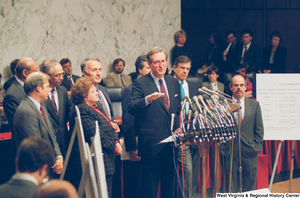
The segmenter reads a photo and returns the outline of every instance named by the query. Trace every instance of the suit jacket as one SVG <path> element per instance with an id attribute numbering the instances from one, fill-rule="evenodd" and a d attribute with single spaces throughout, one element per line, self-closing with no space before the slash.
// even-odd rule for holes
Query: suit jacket
<path id="1" fill-rule="evenodd" d="M 106 86 L 110 87 L 111 86 L 122 86 L 122 83 L 120 78 L 119 75 L 114 72 L 110 72 L 103 80 Z M 131 77 L 125 74 L 123 74 L 123 77 L 125 81 L 125 86 L 128 87 L 132 82 Z"/>
<path id="2" fill-rule="evenodd" d="M 180 91 L 180 87 L 177 79 L 173 77 L 169 76 L 164 76 L 168 90 L 170 107 L 168 112 L 161 97 L 156 100 L 151 101 L 146 107 L 145 98 L 146 96 L 155 92 L 158 92 L 158 89 L 153 78 L 150 73 L 149 74 L 141 77 L 137 79 L 133 82 L 132 93 L 129 103 L 129 113 L 136 116 L 140 122 L 139 133 L 139 143 L 138 148 L 139 152 L 139 156 L 146 159 L 152 159 L 168 144 L 155 144 L 171 135 L 171 129 L 170 131 L 171 121 L 171 114 L 175 113 L 174 125 L 173 129 L 177 129 L 179 126 L 179 116 L 181 107 L 180 106 L 181 98 Z"/>
<path id="3" fill-rule="evenodd" d="M 261 55 L 261 48 L 258 46 L 252 43 L 251 44 L 248 50 L 247 51 L 245 58 L 245 62 L 247 62 L 248 63 L 250 68 L 249 67 L 249 72 L 256 72 L 261 69 L 261 64 L 262 60 Z M 241 63 L 242 59 L 242 54 L 244 45 L 243 47 L 239 49 L 238 57 L 239 55 L 239 63 Z"/>
<path id="4" fill-rule="evenodd" d="M 68 90 L 66 91 L 70 91 L 71 87 L 70 86 L 70 82 L 67 76 L 68 75 L 64 75 L 63 80 L 61 84 L 61 86 L 63 86 Z M 72 74 L 72 78 L 74 82 L 75 83 L 78 78 L 81 78 L 79 76 L 75 75 Z"/>
<path id="5" fill-rule="evenodd" d="M 223 70 L 222 67 L 218 69 L 222 69 L 223 71 L 223 73 L 234 73 L 238 68 L 240 63 L 239 60 L 240 60 L 239 53 L 240 49 L 244 46 L 240 43 L 236 42 L 237 43 L 233 46 L 232 44 L 226 56 L 226 60 L 224 62 L 224 66 Z M 222 51 L 226 50 L 228 45 L 226 45 L 225 47 L 224 45 L 224 50 Z"/>
<path id="6" fill-rule="evenodd" d="M 50 120 L 49 115 L 45 107 L 43 107 L 45 115 L 46 123 L 40 111 L 30 99 L 27 97 L 22 100 L 22 101 L 17 109 L 15 113 L 14 120 L 14 127 L 17 149 L 23 139 L 29 137 L 34 136 L 42 138 L 49 142 L 52 146 L 54 150 L 56 156 L 61 155 L 60 149 L 58 144 L 56 140 L 52 125 Z"/>
<path id="7" fill-rule="evenodd" d="M 38 186 L 32 182 L 30 181 L 18 179 L 14 179 L 12 178 L 6 183 L 0 186 L 0 198 L 33 198 L 38 188 Z"/>
<path id="8" fill-rule="evenodd" d="M 13 77 L 12 77 L 7 81 L 4 83 L 4 88 L 5 92 L 6 92 L 14 81 L 16 81 L 16 79 L 14 75 Z"/>
<path id="9" fill-rule="evenodd" d="M 59 112 L 59 116 L 56 115 L 54 107 L 50 98 L 48 96 L 48 99 L 42 103 L 47 109 L 50 116 L 51 123 L 52 123 L 57 142 L 64 157 L 65 157 L 68 147 L 69 144 L 68 139 L 68 132 L 67 123 L 69 120 L 69 116 L 71 105 L 70 100 L 69 100 L 66 88 L 61 86 L 56 86 L 58 96 Z"/>
<path id="10" fill-rule="evenodd" d="M 207 82 L 203 82 L 201 85 L 201 87 L 205 87 L 211 90 L 213 90 L 212 86 L 210 81 L 205 81 Z M 218 89 L 219 91 L 224 92 L 224 84 L 220 82 L 217 81 Z"/>
<path id="11" fill-rule="evenodd" d="M 115 142 L 118 138 L 115 132 L 109 124 L 107 120 L 101 114 L 96 111 L 91 107 L 85 103 L 81 103 L 77 105 L 80 112 L 85 141 L 91 145 L 91 137 L 94 137 L 96 128 L 95 127 L 95 121 L 98 121 L 102 147 L 102 152 L 104 153 L 103 157 L 105 168 L 106 175 L 110 175 L 114 174 L 115 170 L 114 152 L 115 150 Z M 72 167 L 75 168 L 80 168 L 80 172 L 81 170 L 80 156 L 79 152 L 78 141 L 75 141 L 72 152 L 72 161 L 76 161 L 80 167 Z M 71 112 L 70 123 L 70 128 L 72 132 L 75 125 L 75 117 L 77 117 L 76 112 L 74 107 Z M 81 174 L 79 172 L 80 176 L 81 178 Z"/>
<path id="12" fill-rule="evenodd" d="M 109 105 L 111 116 L 111 117 L 112 122 L 115 118 L 114 119 L 112 104 L 108 93 L 105 87 L 100 85 L 98 85 L 98 89 L 100 89 L 104 95 Z M 100 109 L 99 106 L 100 104 L 101 106 L 100 102 L 98 102 L 96 103 L 99 109 L 104 113 L 105 113 L 102 106 Z"/>
<path id="13" fill-rule="evenodd" d="M 263 70 L 265 69 L 269 70 L 270 68 L 272 74 L 273 73 L 285 73 L 285 64 L 287 52 L 287 49 L 283 47 L 279 46 L 277 48 L 274 55 L 274 59 L 273 64 L 271 64 L 269 63 L 272 49 L 272 46 L 268 46 L 263 49 Z"/>
<path id="14" fill-rule="evenodd" d="M 137 119 L 133 115 L 129 114 L 128 109 L 129 102 L 132 91 L 133 84 L 132 86 L 132 84 L 125 88 L 122 97 L 122 119 L 123 123 L 124 139 L 126 150 L 128 152 L 133 150 L 137 150 L 138 148 L 136 141 L 136 138 L 135 138 L 138 134 L 139 123 Z"/>
<path id="15" fill-rule="evenodd" d="M 247 98 L 245 98 L 245 114 L 241 124 L 241 144 L 242 156 L 245 158 L 251 158 L 258 155 L 259 151 L 262 149 L 263 143 L 264 130 L 261 110 L 260 106 L 258 102 Z M 235 139 L 235 141 L 234 148 L 238 150 L 238 135 Z"/>

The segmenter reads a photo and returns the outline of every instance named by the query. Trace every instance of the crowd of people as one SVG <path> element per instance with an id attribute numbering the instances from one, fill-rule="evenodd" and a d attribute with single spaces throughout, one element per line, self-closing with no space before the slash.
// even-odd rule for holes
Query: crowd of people
<path id="1" fill-rule="evenodd" d="M 56 184 L 57 180 L 62 171 L 71 135 L 75 125 L 76 112 L 74 106 L 79 108 L 85 140 L 91 146 L 91 139 L 95 134 L 95 121 L 98 121 L 102 145 L 107 187 L 109 197 L 113 197 L 114 182 L 113 177 L 116 172 L 116 156 L 128 151 L 130 160 L 123 162 L 123 197 L 157 197 L 159 183 L 161 197 L 173 197 L 177 196 L 192 197 L 196 196 L 198 174 L 200 167 L 200 159 L 197 146 L 193 144 L 174 149 L 169 143 L 161 144 L 156 144 L 169 136 L 180 127 L 181 103 L 184 97 L 192 98 L 199 95 L 198 88 L 204 86 L 211 90 L 224 92 L 224 85 L 221 81 L 225 72 L 232 72 L 237 75 L 232 78 L 229 86 L 234 100 L 241 102 L 241 119 L 237 119 L 241 126 L 242 149 L 246 150 L 242 157 L 243 171 L 243 191 L 253 190 L 256 180 L 257 158 L 258 151 L 262 148 L 263 130 L 261 113 L 259 103 L 247 98 L 255 98 L 255 81 L 247 76 L 247 72 L 260 70 L 266 73 L 283 72 L 286 53 L 286 49 L 279 46 L 281 36 L 277 31 L 269 36 L 273 45 L 264 49 L 262 62 L 259 48 L 251 43 L 252 33 L 248 28 L 241 32 L 243 44 L 236 43 L 236 34 L 232 31 L 226 33 L 228 44 L 224 49 L 222 36 L 216 30 L 210 34 L 210 43 L 207 49 L 207 59 L 201 70 L 205 71 L 209 81 L 200 84 L 188 80 L 192 66 L 192 59 L 190 50 L 185 46 L 186 34 L 183 29 L 175 33 L 176 44 L 171 53 L 172 72 L 173 76 L 167 74 L 168 55 L 162 48 L 154 47 L 145 55 L 139 56 L 135 63 L 136 75 L 129 75 L 123 74 L 125 63 L 124 59 L 118 58 L 113 61 L 113 71 L 103 78 L 102 73 L 102 66 L 99 59 L 91 57 L 84 60 L 81 64 L 82 77 L 72 74 L 72 62 L 68 58 L 64 58 L 60 61 L 45 59 L 40 65 L 32 58 L 23 58 L 12 61 L 11 70 L 14 75 L 4 84 L 5 94 L 3 101 L 3 106 L 12 135 L 11 151 L 12 155 L 12 162 L 17 157 L 16 168 L 17 172 L 8 183 L 0 186 L 0 197 L 3 192 L 11 191 L 13 198 L 20 195 L 13 194 L 14 188 L 11 182 L 19 182 L 19 185 L 30 185 L 28 197 L 37 196 L 47 192 L 51 189 L 73 185 L 78 190 L 82 173 L 79 148 L 77 137 L 73 146 L 65 179 L 72 183 Z M 123 88 L 122 101 L 122 119 L 115 119 L 110 98 L 105 86 L 119 86 Z M 179 181 L 184 187 L 179 195 L 175 195 L 175 169 L 174 156 L 179 167 Z M 235 152 L 233 167 L 233 191 L 238 191 L 238 175 L 237 155 Z M 31 156 L 25 155 L 24 159 L 20 156 L 27 145 Z M 46 175 L 51 181 L 38 188 Z M 125 149 L 123 151 L 119 138 L 124 135 Z M 174 131 L 170 129 L 172 116 L 174 115 Z M 38 165 L 30 164 L 27 160 L 40 161 Z M 40 157 L 44 154 L 46 159 L 30 159 Z M 186 114 L 190 106 L 184 106 Z M 223 166 L 224 170 L 229 170 L 229 166 Z M 23 163 L 28 167 L 21 169 Z"/>

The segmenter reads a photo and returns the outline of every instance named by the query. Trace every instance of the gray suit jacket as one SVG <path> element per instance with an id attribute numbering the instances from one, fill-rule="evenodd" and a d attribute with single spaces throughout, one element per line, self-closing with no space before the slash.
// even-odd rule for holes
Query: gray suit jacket
<path id="1" fill-rule="evenodd" d="M 258 155 L 259 151 L 262 149 L 263 143 L 264 130 L 262 116 L 261 110 L 260 106 L 258 102 L 250 99 L 245 98 L 245 114 L 241 124 L 241 144 L 242 156 L 245 158 L 251 158 Z M 236 142 L 235 147 L 237 150 L 238 148 L 238 143 Z M 238 141 L 238 137 L 236 137 L 235 140 L 236 141 Z"/>
<path id="2" fill-rule="evenodd" d="M 33 198 L 38 188 L 38 186 L 33 183 L 33 182 L 25 180 L 14 179 L 10 179 L 8 182 L 0 186 L 0 198 Z"/>
<path id="3" fill-rule="evenodd" d="M 122 86 L 122 83 L 120 77 L 114 72 L 110 72 L 103 80 L 106 86 L 110 87 L 111 86 Z M 128 87 L 132 82 L 131 77 L 125 74 L 123 74 L 123 79 L 124 77 L 126 87 Z"/>
<path id="4" fill-rule="evenodd" d="M 212 86 L 210 81 L 205 81 L 207 82 L 203 82 L 201 85 L 201 87 L 205 87 L 211 90 L 213 90 Z M 218 89 L 219 91 L 224 92 L 224 84 L 220 82 L 217 81 Z"/>
<path id="5" fill-rule="evenodd" d="M 61 155 L 62 155 L 59 147 L 57 143 L 51 122 L 49 118 L 49 115 L 45 107 L 42 108 L 44 108 L 46 123 L 41 113 L 34 104 L 28 97 L 27 97 L 22 100 L 22 101 L 16 111 L 14 118 L 14 127 L 16 143 L 17 147 L 18 147 L 23 139 L 32 136 L 40 137 L 48 141 L 52 146 L 54 150 L 56 156 Z"/>

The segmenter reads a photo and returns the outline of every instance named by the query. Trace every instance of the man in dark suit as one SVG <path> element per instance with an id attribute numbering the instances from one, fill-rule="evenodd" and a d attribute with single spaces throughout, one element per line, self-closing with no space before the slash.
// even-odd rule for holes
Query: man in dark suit
<path id="1" fill-rule="evenodd" d="M 68 147 L 69 143 L 68 142 L 68 132 L 67 123 L 69 120 L 70 102 L 66 88 L 62 86 L 58 86 L 63 82 L 63 71 L 62 67 L 59 62 L 55 61 L 56 60 L 52 60 L 47 64 L 41 64 L 41 72 L 45 73 L 50 77 L 49 81 L 50 91 L 48 94 L 48 99 L 42 103 L 46 106 L 50 116 L 51 123 L 52 123 L 57 142 L 64 157 L 65 157 Z"/>
<path id="2" fill-rule="evenodd" d="M 245 29 L 241 32 L 243 47 L 239 49 L 238 55 L 239 57 L 239 63 L 241 64 L 246 62 L 249 64 L 251 73 L 252 72 L 256 72 L 261 69 L 261 64 L 262 60 L 261 51 L 260 47 L 252 43 L 252 31 L 249 29 Z"/>
<path id="3" fill-rule="evenodd" d="M 200 158 L 197 151 L 198 150 L 196 145 L 184 145 L 182 148 L 178 148 L 177 162 L 179 166 L 179 170 L 180 180 L 181 184 L 183 184 L 182 175 L 182 168 L 184 172 L 185 189 L 184 190 L 184 197 L 189 198 L 196 197 L 197 183 L 199 168 L 200 162 Z M 186 80 L 188 76 L 189 72 L 191 68 L 191 60 L 186 56 L 179 56 L 175 61 L 173 66 L 174 76 L 177 80 L 178 79 L 181 91 L 181 98 L 186 96 L 192 99 L 194 96 L 198 96 L 198 89 L 201 85 Z M 186 114 L 191 107 L 189 105 L 185 105 Z M 182 155 L 183 157 L 183 168 L 182 165 Z"/>
<path id="4" fill-rule="evenodd" d="M 161 197 L 174 197 L 174 175 L 173 150 L 171 146 L 167 144 L 156 144 L 171 135 L 171 114 L 175 114 L 175 130 L 179 125 L 179 118 L 181 97 L 178 80 L 170 76 L 164 76 L 167 68 L 167 55 L 165 51 L 158 47 L 154 47 L 148 52 L 147 57 L 150 65 L 151 71 L 150 73 L 137 79 L 133 82 L 132 93 L 129 103 L 129 113 L 138 117 L 140 125 L 139 126 L 139 135 L 138 154 L 141 158 L 142 166 L 142 195 L 139 197 L 147 197 L 156 198 L 157 196 L 158 183 L 160 178 L 161 192 Z"/>
<path id="5" fill-rule="evenodd" d="M 20 103 L 21 103 L 22 99 L 26 97 L 26 95 L 23 88 L 24 82 L 28 75 L 34 72 L 39 71 L 39 67 L 36 61 L 30 58 L 23 58 L 18 61 L 18 62 L 16 66 L 16 71 L 15 80 L 8 89 L 4 98 L 3 104 L 4 110 L 8 120 L 9 125 L 12 134 L 11 139 L 11 176 L 15 171 L 14 165 L 15 165 L 14 161 L 16 154 L 17 149 L 16 147 L 14 130 L 13 129 L 13 121 L 15 113 L 16 110 Z"/>
<path id="6" fill-rule="evenodd" d="M 63 166 L 63 158 L 56 140 L 52 125 L 49 116 L 48 112 L 45 107 L 41 106 L 41 102 L 47 100 L 48 96 L 49 88 L 49 78 L 46 74 L 39 72 L 35 72 L 28 76 L 24 83 L 24 90 L 27 96 L 22 101 L 16 110 L 13 123 L 14 123 L 14 128 L 16 143 L 17 147 L 23 139 L 29 137 L 33 136 L 40 137 L 44 139 L 51 144 L 53 148 L 55 153 L 56 161 L 55 166 L 52 167 L 54 172 L 57 174 L 61 173 Z"/>
<path id="7" fill-rule="evenodd" d="M 230 88 L 232 92 L 233 96 L 233 100 L 240 104 L 241 108 L 239 117 L 237 113 L 235 115 L 236 119 L 241 126 L 240 130 L 241 134 L 241 155 L 242 177 L 242 192 L 248 191 L 255 190 L 256 186 L 257 170 L 258 156 L 259 151 L 262 149 L 263 143 L 264 128 L 263 126 L 262 115 L 260 106 L 258 102 L 244 97 L 245 91 L 246 89 L 245 80 L 241 75 L 237 75 L 232 78 L 230 85 Z M 234 143 L 234 148 L 232 180 L 232 192 L 239 192 L 239 173 L 238 175 L 239 159 L 238 151 L 239 147 L 238 142 L 239 137 L 237 136 Z"/>
<path id="8" fill-rule="evenodd" d="M 136 140 L 136 136 L 139 134 L 137 130 L 139 122 L 135 117 L 128 113 L 128 105 L 129 101 L 132 91 L 132 84 L 125 88 L 122 97 L 122 117 L 123 123 L 124 139 L 126 150 L 130 155 L 130 161 L 126 160 L 123 161 L 123 190 L 124 198 L 129 198 L 127 197 L 136 198 L 140 197 L 141 188 L 140 190 L 141 184 L 141 169 L 140 156 L 138 156 L 138 148 Z M 138 57 L 135 63 L 136 71 L 139 77 L 146 75 L 151 71 L 149 65 L 146 54 Z"/>
<path id="9" fill-rule="evenodd" d="M 69 96 L 71 93 L 71 91 L 70 91 L 72 87 L 75 83 L 78 78 L 80 78 L 79 76 L 72 74 L 72 66 L 71 61 L 67 58 L 63 58 L 62 60 L 61 58 L 60 65 L 61 65 L 63 70 L 65 74 L 63 77 L 63 82 L 62 80 L 61 86 L 64 86 L 67 90 Z"/>
<path id="10" fill-rule="evenodd" d="M 10 64 L 10 69 L 13 75 L 9 80 L 4 83 L 4 88 L 5 92 L 6 92 L 12 83 L 16 80 L 15 75 L 15 69 L 17 64 L 19 60 L 20 59 L 17 59 L 13 60 Z"/>
<path id="11" fill-rule="evenodd" d="M 0 198 L 32 198 L 37 190 L 43 179 L 47 174 L 48 169 L 54 165 L 55 163 L 53 150 L 51 146 L 46 140 L 36 137 L 31 137 L 23 140 L 18 150 L 16 161 L 17 173 L 6 183 L 0 186 Z"/>
<path id="12" fill-rule="evenodd" d="M 224 67 L 222 67 L 223 69 L 222 74 L 227 73 L 234 73 L 238 67 L 239 63 L 239 57 L 238 53 L 241 48 L 242 48 L 242 44 L 236 41 L 236 34 L 234 31 L 230 30 L 225 34 L 225 35 L 228 45 L 224 46 L 223 59 L 224 63 Z M 228 50 L 228 48 L 229 44 L 230 46 Z"/>

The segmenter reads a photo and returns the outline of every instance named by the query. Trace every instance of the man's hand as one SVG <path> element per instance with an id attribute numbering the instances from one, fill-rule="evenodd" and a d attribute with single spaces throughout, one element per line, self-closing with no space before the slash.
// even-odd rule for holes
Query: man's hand
<path id="1" fill-rule="evenodd" d="M 271 70 L 264 70 L 263 73 L 271 73 Z"/>
<path id="2" fill-rule="evenodd" d="M 118 119 L 120 120 L 114 120 L 113 122 L 117 124 L 118 126 L 122 125 L 122 119 Z"/>
<path id="3" fill-rule="evenodd" d="M 119 133 L 120 131 L 120 129 L 116 123 L 112 122 L 111 121 L 112 128 L 116 131 L 114 132 Z"/>
<path id="4" fill-rule="evenodd" d="M 146 96 L 146 100 L 149 102 L 152 102 L 150 101 L 155 100 L 159 98 L 160 97 L 162 97 L 166 94 L 158 92 L 155 92 L 151 94 Z"/>
<path id="5" fill-rule="evenodd" d="M 120 144 L 121 143 L 116 143 L 116 151 L 115 155 L 121 155 L 122 153 L 122 148 Z"/>
<path id="6" fill-rule="evenodd" d="M 62 172 L 63 168 L 63 158 L 61 157 L 56 160 L 56 164 L 54 168 L 53 167 L 53 171 L 57 174 L 60 174 Z"/>
<path id="7" fill-rule="evenodd" d="M 225 49 L 223 52 L 223 57 L 225 57 L 228 53 L 227 49 L 226 51 Z"/>
<path id="8" fill-rule="evenodd" d="M 138 150 L 133 150 L 129 152 L 130 156 L 130 161 L 140 161 L 141 157 L 139 156 L 138 155 Z"/>

